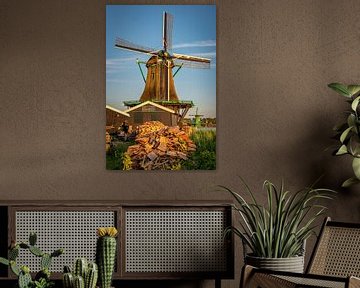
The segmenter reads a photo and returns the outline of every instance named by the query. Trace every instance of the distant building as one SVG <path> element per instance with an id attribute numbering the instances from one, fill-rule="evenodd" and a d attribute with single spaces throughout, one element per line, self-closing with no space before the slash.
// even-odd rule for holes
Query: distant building
<path id="1" fill-rule="evenodd" d="M 119 129 L 124 121 L 128 121 L 129 123 L 130 116 L 129 114 L 123 111 L 117 109 L 109 105 L 106 105 L 106 125 L 107 131 L 110 130 L 113 132 L 121 129 Z"/>
<path id="2" fill-rule="evenodd" d="M 130 115 L 129 123 L 134 126 L 138 126 L 143 124 L 144 122 L 151 121 L 159 121 L 168 126 L 173 126 L 177 125 L 178 121 L 178 115 L 175 111 L 171 109 L 151 101 L 145 101 L 124 111 L 126 113 Z"/>

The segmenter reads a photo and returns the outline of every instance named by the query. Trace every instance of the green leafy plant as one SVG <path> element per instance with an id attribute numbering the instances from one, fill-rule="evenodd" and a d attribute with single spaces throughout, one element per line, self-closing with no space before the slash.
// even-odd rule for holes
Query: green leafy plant
<path id="1" fill-rule="evenodd" d="M 189 158 L 182 163 L 182 169 L 187 170 L 216 170 L 216 130 L 195 130 L 190 137 L 192 141 L 196 144 L 196 151 L 190 154 Z"/>
<path id="2" fill-rule="evenodd" d="M 18 288 L 48 288 L 53 286 L 54 284 L 50 279 L 51 274 L 49 270 L 53 257 L 57 257 L 63 254 L 63 249 L 58 249 L 52 252 L 51 254 L 43 252 L 41 249 L 36 246 L 37 239 L 37 235 L 34 233 L 30 233 L 29 239 L 29 243 L 22 242 L 16 243 L 12 243 L 9 249 L 8 254 L 8 259 L 0 257 L 0 263 L 5 265 L 10 266 L 11 270 L 18 278 Z M 40 258 L 40 265 L 41 269 L 35 276 L 34 281 L 31 276 L 29 267 L 25 265 L 19 266 L 16 262 L 20 249 L 24 249 L 27 250 L 34 255 Z"/>
<path id="3" fill-rule="evenodd" d="M 331 199 L 334 191 L 327 189 L 323 189 L 305 188 L 294 193 L 285 190 L 283 183 L 279 189 L 267 179 L 264 183 L 264 188 L 267 194 L 267 205 L 264 206 L 257 202 L 252 191 L 246 183 L 242 180 L 247 193 L 251 198 L 251 202 L 246 201 L 241 195 L 224 186 L 219 186 L 230 193 L 237 202 L 232 206 L 240 215 L 240 228 L 233 226 L 226 229 L 225 234 L 231 232 L 240 237 L 245 245 L 247 245 L 252 252 L 252 256 L 258 257 L 275 258 L 286 258 L 301 255 L 304 243 L 314 231 L 316 219 L 325 212 L 326 207 L 317 203 L 320 199 Z"/>
<path id="4" fill-rule="evenodd" d="M 346 122 L 343 123 L 334 127 L 334 130 L 338 133 L 336 135 L 340 142 L 340 144 L 334 152 L 337 156 L 349 154 L 353 157 L 352 164 L 353 171 L 355 177 L 352 177 L 343 182 L 342 186 L 345 187 L 360 183 L 360 110 L 359 106 L 360 96 L 360 85 L 346 85 L 339 83 L 332 83 L 327 86 L 332 89 L 342 96 L 346 97 L 346 101 L 350 104 L 350 110 L 346 112 L 347 117 Z"/>

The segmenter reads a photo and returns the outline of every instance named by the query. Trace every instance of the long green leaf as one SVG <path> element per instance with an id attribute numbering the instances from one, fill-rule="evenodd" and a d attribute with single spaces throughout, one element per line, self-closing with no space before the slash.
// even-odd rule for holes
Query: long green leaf
<path id="1" fill-rule="evenodd" d="M 356 97 L 352 102 L 351 107 L 353 111 L 356 111 L 359 104 L 360 98 L 360 96 Z"/>
<path id="2" fill-rule="evenodd" d="M 247 194 L 250 194 L 252 202 L 248 202 L 239 194 L 225 187 L 222 188 L 232 194 L 238 204 L 233 207 L 239 214 L 241 219 L 240 223 L 240 228 L 232 229 L 233 233 L 242 239 L 243 243 L 248 246 L 255 255 L 261 257 L 288 257 L 298 255 L 301 251 L 303 243 L 313 232 L 314 226 L 312 225 L 317 218 L 324 213 L 325 207 L 316 203 L 321 200 L 331 199 L 332 190 L 326 189 L 314 189 L 315 183 L 309 188 L 306 188 L 293 193 L 284 190 L 283 182 L 279 190 L 269 181 L 265 181 L 264 185 L 267 195 L 267 202 L 265 206 L 259 205 L 256 200 L 249 187 L 245 185 Z"/>
<path id="3" fill-rule="evenodd" d="M 332 89 L 343 96 L 350 98 L 351 96 L 350 92 L 348 90 L 346 85 L 339 83 L 330 83 L 332 84 L 328 84 L 328 87 Z"/>

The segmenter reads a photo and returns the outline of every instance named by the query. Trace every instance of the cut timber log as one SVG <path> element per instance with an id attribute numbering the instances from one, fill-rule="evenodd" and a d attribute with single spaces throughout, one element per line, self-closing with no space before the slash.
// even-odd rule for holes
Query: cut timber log
<path id="1" fill-rule="evenodd" d="M 180 168 L 182 160 L 187 160 L 190 153 L 196 151 L 196 146 L 192 141 L 187 133 L 182 130 L 177 126 L 171 127 L 166 126 L 160 122 L 156 121 L 152 121 L 146 122 L 143 125 L 139 126 L 138 133 L 135 140 L 136 144 L 128 147 L 126 154 L 131 158 L 131 169 L 144 170 L 175 170 Z"/>

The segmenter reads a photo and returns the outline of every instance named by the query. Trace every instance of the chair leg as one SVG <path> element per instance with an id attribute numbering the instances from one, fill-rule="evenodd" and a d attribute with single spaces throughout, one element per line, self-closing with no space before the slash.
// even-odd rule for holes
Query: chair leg
<path id="1" fill-rule="evenodd" d="M 244 288 L 248 287 L 249 283 L 251 279 L 251 275 L 253 274 L 254 267 L 253 267 L 249 265 L 244 265 L 244 268 L 243 266 L 241 276 L 239 288 Z"/>

